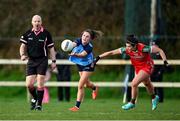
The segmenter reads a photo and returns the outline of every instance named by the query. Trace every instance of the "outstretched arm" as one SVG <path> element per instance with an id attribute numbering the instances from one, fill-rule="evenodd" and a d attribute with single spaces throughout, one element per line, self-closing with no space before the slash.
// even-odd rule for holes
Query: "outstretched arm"
<path id="1" fill-rule="evenodd" d="M 107 56 L 114 55 L 121 54 L 120 48 L 117 49 L 105 52 L 98 56 L 101 58 L 103 58 Z"/>
<path id="2" fill-rule="evenodd" d="M 123 51 L 119 48 L 117 49 L 105 52 L 95 58 L 94 59 L 93 63 L 92 63 L 91 67 L 94 67 L 99 60 L 100 59 L 105 57 L 111 55 L 121 54 L 122 52 L 120 51 Z"/>

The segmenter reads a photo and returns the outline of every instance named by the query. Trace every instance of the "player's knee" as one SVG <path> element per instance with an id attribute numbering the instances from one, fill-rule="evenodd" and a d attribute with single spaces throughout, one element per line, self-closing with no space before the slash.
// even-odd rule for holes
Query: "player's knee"
<path id="1" fill-rule="evenodd" d="M 37 88 L 44 88 L 44 83 L 38 83 L 37 86 Z"/>
<path id="2" fill-rule="evenodd" d="M 137 83 L 133 83 L 132 81 L 131 86 L 132 87 L 138 87 L 138 84 Z"/>
<path id="3" fill-rule="evenodd" d="M 84 87 L 85 86 L 79 85 L 78 88 L 80 90 L 82 90 Z"/>

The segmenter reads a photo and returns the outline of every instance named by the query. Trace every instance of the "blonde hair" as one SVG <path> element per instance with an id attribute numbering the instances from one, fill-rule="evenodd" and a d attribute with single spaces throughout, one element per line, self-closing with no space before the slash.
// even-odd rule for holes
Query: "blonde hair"
<path id="1" fill-rule="evenodd" d="M 104 33 L 102 31 L 98 30 L 87 29 L 83 31 L 84 32 L 82 33 L 87 32 L 90 34 L 92 40 L 99 38 L 101 38 L 102 37 Z"/>

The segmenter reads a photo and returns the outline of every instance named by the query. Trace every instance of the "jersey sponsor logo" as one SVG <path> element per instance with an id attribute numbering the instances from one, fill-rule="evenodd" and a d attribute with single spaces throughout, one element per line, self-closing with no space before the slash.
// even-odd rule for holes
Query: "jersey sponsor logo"
<path id="1" fill-rule="evenodd" d="M 133 53 L 135 54 L 131 56 L 131 58 L 136 59 L 143 59 L 144 57 L 145 56 L 137 53 Z"/>
<path id="2" fill-rule="evenodd" d="M 143 56 L 131 56 L 131 58 L 137 59 L 141 59 L 145 57 Z"/>
<path id="3" fill-rule="evenodd" d="M 86 68 L 86 70 L 91 68 L 89 67 L 84 67 L 85 70 Z"/>
<path id="4" fill-rule="evenodd" d="M 44 40 L 42 39 L 40 39 L 37 41 L 44 42 Z"/>
<path id="5" fill-rule="evenodd" d="M 31 36 L 31 34 L 30 32 L 27 36 L 29 36 L 27 37 Z"/>
<path id="6" fill-rule="evenodd" d="M 33 40 L 33 38 L 28 38 L 28 40 Z"/>

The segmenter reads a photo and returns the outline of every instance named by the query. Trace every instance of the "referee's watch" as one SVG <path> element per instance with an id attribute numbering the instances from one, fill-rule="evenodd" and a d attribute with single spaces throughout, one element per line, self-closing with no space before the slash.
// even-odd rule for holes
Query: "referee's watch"
<path id="1" fill-rule="evenodd" d="M 56 60 L 52 60 L 52 63 L 56 63 Z"/>

